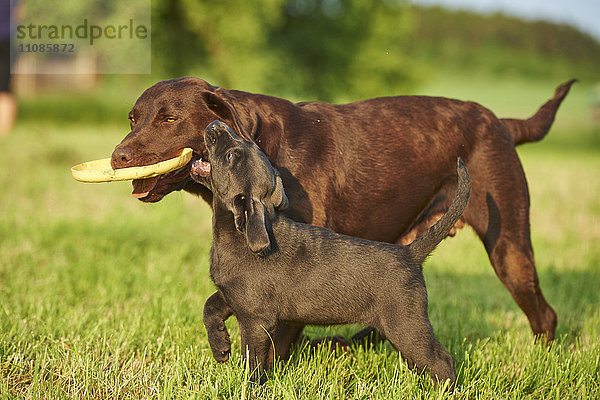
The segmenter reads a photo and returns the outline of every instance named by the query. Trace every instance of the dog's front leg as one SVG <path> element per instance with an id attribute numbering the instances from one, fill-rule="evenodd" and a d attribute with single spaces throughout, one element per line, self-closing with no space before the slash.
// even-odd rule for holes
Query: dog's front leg
<path id="1" fill-rule="evenodd" d="M 226 302 L 220 291 L 218 291 L 210 296 L 205 303 L 203 315 L 204 324 L 207 332 L 207 336 L 214 358 L 219 362 L 225 362 L 228 360 L 231 348 L 229 335 L 226 327 L 225 322 L 233 313 L 233 311 Z"/>
<path id="2" fill-rule="evenodd" d="M 267 324 L 254 320 L 249 320 L 245 319 L 241 320 L 238 318 L 239 328 L 240 326 L 242 356 L 249 369 L 250 377 L 251 382 L 262 384 L 267 380 L 265 371 L 268 366 L 269 351 L 271 343 L 271 339 L 270 335 L 274 330 L 271 324 Z"/>

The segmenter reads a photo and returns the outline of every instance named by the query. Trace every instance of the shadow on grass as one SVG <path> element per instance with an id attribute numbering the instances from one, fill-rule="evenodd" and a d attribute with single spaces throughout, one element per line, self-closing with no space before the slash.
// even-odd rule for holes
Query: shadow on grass
<path id="1" fill-rule="evenodd" d="M 492 272 L 467 275 L 430 272 L 427 281 L 429 297 L 429 316 L 437 337 L 444 346 L 461 361 L 461 352 L 467 345 L 498 338 L 511 334 L 530 336 L 532 344 L 534 340 L 526 316 L 518 307 L 509 294 Z M 551 269 L 540 273 L 540 282 L 546 298 L 558 315 L 557 340 L 567 345 L 575 343 L 585 334 L 586 321 L 598 317 L 593 314 L 600 308 L 600 272 L 593 270 L 562 272 Z M 324 336 L 340 335 L 348 339 L 364 327 L 357 325 L 324 327 L 310 326 L 306 327 L 304 333 L 313 339 Z M 389 344 L 381 348 L 388 352 L 395 352 Z"/>

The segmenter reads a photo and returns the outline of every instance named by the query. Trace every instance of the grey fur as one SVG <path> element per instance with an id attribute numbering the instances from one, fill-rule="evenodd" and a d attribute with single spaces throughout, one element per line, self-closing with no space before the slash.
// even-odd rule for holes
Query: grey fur
<path id="1" fill-rule="evenodd" d="M 208 337 L 215 357 L 229 350 L 229 337 L 222 321 L 233 312 L 239 322 L 243 356 L 248 352 L 253 379 L 264 381 L 264 371 L 270 364 L 270 338 L 280 322 L 324 325 L 357 323 L 376 327 L 407 360 L 410 367 L 426 371 L 436 382 L 449 380 L 452 387 L 455 381 L 454 359 L 435 338 L 427 313 L 427 295 L 421 264 L 426 257 L 449 232 L 466 207 L 470 193 L 470 178 L 462 160 L 458 160 L 458 192 L 447 213 L 423 235 L 406 247 L 366 240 L 339 234 L 324 228 L 295 222 L 278 213 L 289 204 L 279 174 L 256 145 L 237 136 L 226 124 L 216 121 L 205 128 L 204 139 L 207 146 L 211 168 L 210 176 L 201 177 L 201 169 L 194 163 L 191 169 L 191 178 L 213 190 L 213 237 L 210 272 L 218 291 L 206 301 L 205 322 L 208 331 L 222 331 L 221 337 Z M 221 310 L 221 317 L 211 316 L 213 310 Z"/>

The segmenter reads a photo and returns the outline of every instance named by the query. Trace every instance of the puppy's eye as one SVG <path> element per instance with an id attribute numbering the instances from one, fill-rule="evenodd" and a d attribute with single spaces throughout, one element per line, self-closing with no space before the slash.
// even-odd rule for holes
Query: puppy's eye
<path id="1" fill-rule="evenodd" d="M 135 118 L 131 115 L 129 115 L 128 118 L 132 124 L 135 123 Z"/>
<path id="2" fill-rule="evenodd" d="M 244 209 L 245 207 L 244 208 L 246 198 L 244 195 L 240 194 L 234 198 L 234 206 L 238 209 Z"/>
<path id="3" fill-rule="evenodd" d="M 170 123 L 177 121 L 175 117 L 166 117 L 163 121 L 163 122 Z"/>
<path id="4" fill-rule="evenodd" d="M 226 158 L 228 162 L 231 162 L 234 156 L 232 152 L 228 152 L 230 153 L 227 153 Z"/>

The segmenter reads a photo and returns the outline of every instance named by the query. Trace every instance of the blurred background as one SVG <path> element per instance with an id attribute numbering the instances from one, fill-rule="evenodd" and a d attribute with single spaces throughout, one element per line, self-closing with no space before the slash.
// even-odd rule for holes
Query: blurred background
<path id="1" fill-rule="evenodd" d="M 201 312 L 205 300 L 214 290 L 208 270 L 212 212 L 206 203 L 184 192 L 173 193 L 152 206 L 133 199 L 129 182 L 96 185 L 77 182 L 71 177 L 70 166 L 107 156 L 129 131 L 128 112 L 142 92 L 157 81 L 187 75 L 203 78 L 214 85 L 303 101 L 347 102 L 378 96 L 409 94 L 434 95 L 476 101 L 501 117 L 527 118 L 546 102 L 560 83 L 579 78 L 559 110 L 551 131 L 541 142 L 516 148 L 527 176 L 531 197 L 531 232 L 542 290 L 559 315 L 558 342 L 549 350 L 531 345 L 529 324 L 491 268 L 483 245 L 469 228 L 441 244 L 424 268 L 429 300 L 429 314 L 437 336 L 451 352 L 464 376 L 465 398 L 597 398 L 600 339 L 600 156 L 600 1 L 596 0 L 237 0 L 16 0 L 0 0 L 0 43 L 4 54 L 16 23 L 48 24 L 85 16 L 93 24 L 149 17 L 150 47 L 140 53 L 99 39 L 92 52 L 80 52 L 75 57 L 22 55 L 12 60 L 3 54 L 1 67 L 52 72 L 14 74 L 0 94 L 0 393 L 12 398 L 76 398 L 96 393 L 89 398 L 172 398 L 190 398 L 197 385 L 220 398 L 230 398 L 226 391 L 242 387 L 242 364 L 215 365 L 209 352 Z M 314 386 L 341 388 L 334 382 L 372 382 L 374 370 L 380 371 L 381 352 L 364 352 L 372 362 L 357 358 L 363 373 L 327 359 L 301 373 L 290 373 L 291 399 L 332 392 Z M 312 337 L 340 334 L 350 337 L 357 327 L 310 327 L 304 331 Z M 395 360 L 388 351 L 385 376 L 398 377 Z M 119 73 L 138 66 L 138 74 L 108 73 L 108 62 L 120 62 Z M 231 338 L 239 356 L 239 331 L 230 318 Z M 348 395 L 328 394 L 329 398 L 355 398 Z M 386 395 L 391 385 L 381 384 Z M 13 28 L 7 22 L 12 10 Z"/>
<path id="2" fill-rule="evenodd" d="M 151 73 L 130 75 L 91 73 L 75 74 L 50 74 L 18 74 L 13 76 L 12 87 L 19 104 L 19 120 L 51 120 L 71 123 L 121 121 L 125 130 L 127 112 L 142 91 L 158 80 L 188 75 L 202 78 L 218 86 L 268 94 L 298 101 L 318 100 L 332 102 L 347 102 L 371 97 L 404 94 L 432 94 L 480 101 L 500 114 L 520 110 L 518 88 L 546 88 L 539 102 L 550 96 L 554 87 L 571 78 L 578 78 L 586 96 L 585 117 L 591 120 L 594 106 L 600 101 L 600 35 L 598 2 L 588 0 L 543 2 L 537 1 L 413 0 L 268 0 L 246 1 L 151 0 Z M 78 1 L 71 0 L 45 8 L 46 20 L 77 8 Z M 112 14 L 127 13 L 119 1 L 104 1 L 102 11 L 109 19 Z M 102 71 L 101 59 L 86 55 L 77 61 L 90 71 Z M 28 20 L 28 0 L 17 1 L 17 19 Z M 27 64 L 27 56 L 22 56 L 16 63 Z M 486 94 L 499 99 L 491 104 Z M 527 108 L 522 117 L 535 110 Z"/>

